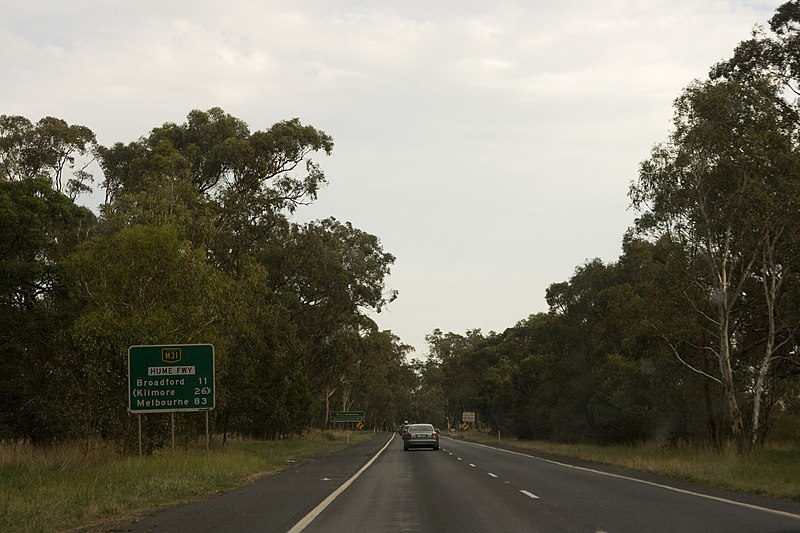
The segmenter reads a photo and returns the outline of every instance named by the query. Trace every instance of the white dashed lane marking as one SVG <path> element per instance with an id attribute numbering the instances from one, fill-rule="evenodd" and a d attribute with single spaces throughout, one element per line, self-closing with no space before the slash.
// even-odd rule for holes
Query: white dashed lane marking
<path id="1" fill-rule="evenodd" d="M 519 492 L 528 497 L 532 499 L 540 499 L 538 496 L 526 490 L 520 490 Z M 488 475 L 493 478 L 497 478 L 499 477 L 495 474 L 490 472 L 487 472 Z M 468 463 L 469 466 L 474 468 L 477 466 L 476 465 L 472 463 Z M 460 457 L 457 458 L 458 462 L 464 460 Z"/>

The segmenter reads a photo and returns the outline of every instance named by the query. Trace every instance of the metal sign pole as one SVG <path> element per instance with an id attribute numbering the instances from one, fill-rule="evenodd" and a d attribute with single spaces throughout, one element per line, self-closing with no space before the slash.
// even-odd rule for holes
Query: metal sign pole
<path id="1" fill-rule="evenodd" d="M 206 442 L 207 456 L 210 455 L 210 444 L 209 423 L 209 412 L 207 409 L 205 412 L 205 416 L 206 438 Z"/>
<path id="2" fill-rule="evenodd" d="M 139 453 L 140 458 L 142 455 L 142 418 L 141 420 L 142 415 L 138 413 L 137 418 L 138 416 L 138 435 Z"/>
<path id="3" fill-rule="evenodd" d="M 174 456 L 175 452 L 175 412 L 171 412 L 171 435 L 172 453 Z"/>

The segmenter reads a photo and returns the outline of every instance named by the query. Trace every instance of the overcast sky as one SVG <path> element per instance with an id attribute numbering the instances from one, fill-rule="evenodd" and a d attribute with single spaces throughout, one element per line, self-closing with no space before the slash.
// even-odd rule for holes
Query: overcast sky
<path id="1" fill-rule="evenodd" d="M 190 110 L 217 107 L 247 122 L 253 132 L 294 117 L 331 135 L 336 145 L 331 157 L 317 156 L 330 182 L 314 205 L 295 214 L 298 222 L 333 216 L 379 237 L 385 250 L 397 256 L 387 287 L 399 290 L 399 298 L 375 319 L 382 329 L 390 329 L 422 357 L 428 352 L 424 337 L 435 328 L 463 334 L 467 329 L 501 332 L 531 314 L 546 310 L 545 289 L 552 283 L 566 280 L 588 259 L 598 257 L 607 263 L 619 258 L 623 233 L 634 221 L 626 191 L 652 146 L 670 134 L 673 99 L 694 79 L 706 77 L 710 65 L 727 57 L 757 24 L 766 24 L 781 0 L 540 0 L 518 1 L 430 0 L 376 1 L 358 0 L 224 1 L 0 0 L 0 114 L 25 116 L 34 122 L 47 115 L 92 128 L 102 145 L 133 141 L 165 122 L 182 123 Z"/>

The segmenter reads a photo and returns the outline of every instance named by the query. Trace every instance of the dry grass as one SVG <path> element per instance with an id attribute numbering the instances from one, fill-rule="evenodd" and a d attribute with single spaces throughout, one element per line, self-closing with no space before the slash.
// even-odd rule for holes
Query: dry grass
<path id="1" fill-rule="evenodd" d="M 506 438 L 501 436 L 499 441 L 502 446 L 529 449 L 545 454 L 579 459 L 604 464 L 613 465 L 670 477 L 695 481 L 708 485 L 726 489 L 767 495 L 773 497 L 800 501 L 800 446 L 793 444 L 773 444 L 753 454 L 738 454 L 732 449 L 718 451 L 709 447 L 691 446 L 664 447 L 653 444 L 630 446 L 602 446 L 575 444 L 561 444 L 538 441 L 527 441 Z M 492 445 L 498 445 L 498 435 L 482 432 L 458 433 L 461 438 Z"/>
<path id="2" fill-rule="evenodd" d="M 9 532 L 52 531 L 67 530 L 95 522 L 130 517 L 133 513 L 167 504 L 192 500 L 229 489 L 285 468 L 298 460 L 345 447 L 349 440 L 354 443 L 370 438 L 372 433 L 350 434 L 339 431 L 314 431 L 300 438 L 277 441 L 229 440 L 224 449 L 215 448 L 207 456 L 204 444 L 188 450 L 160 452 L 149 457 L 123 456 L 99 442 L 83 442 L 51 447 L 36 447 L 19 443 L 0 443 L 0 531 Z"/>

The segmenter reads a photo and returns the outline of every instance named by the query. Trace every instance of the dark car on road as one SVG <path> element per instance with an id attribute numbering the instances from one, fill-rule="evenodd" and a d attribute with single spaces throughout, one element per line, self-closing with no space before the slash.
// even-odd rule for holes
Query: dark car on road
<path id="1" fill-rule="evenodd" d="M 427 448 L 431 448 L 434 450 L 439 450 L 439 436 L 432 424 L 411 424 L 403 434 L 403 445 L 405 452 L 412 448 L 420 447 Z"/>

